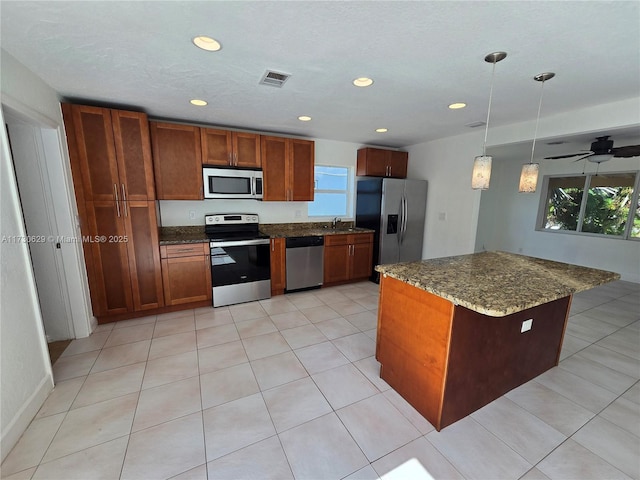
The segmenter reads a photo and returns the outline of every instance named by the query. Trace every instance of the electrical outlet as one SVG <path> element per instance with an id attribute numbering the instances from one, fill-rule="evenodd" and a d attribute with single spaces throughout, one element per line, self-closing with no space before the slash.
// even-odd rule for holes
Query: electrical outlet
<path id="1" fill-rule="evenodd" d="M 438 215 L 438 219 L 441 221 L 446 221 L 447 214 L 445 213 L 447 212 L 439 212 Z"/>
<path id="2" fill-rule="evenodd" d="M 195 219 L 196 215 L 196 212 L 192 210 L 190 211 L 189 212 L 189 217 L 191 220 Z"/>
<path id="3" fill-rule="evenodd" d="M 301 210 L 297 209 L 299 210 L 295 210 L 295 218 L 300 218 L 302 217 Z"/>
<path id="4" fill-rule="evenodd" d="M 527 331 L 531 330 L 533 321 L 533 319 L 529 319 L 522 322 L 521 331 L 521 333 L 527 332 Z"/>

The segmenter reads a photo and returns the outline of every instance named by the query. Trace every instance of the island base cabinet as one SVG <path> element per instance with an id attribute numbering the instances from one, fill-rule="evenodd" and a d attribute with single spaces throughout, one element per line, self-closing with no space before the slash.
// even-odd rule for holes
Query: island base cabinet
<path id="1" fill-rule="evenodd" d="M 378 319 L 376 358 L 381 364 L 380 376 L 413 406 L 439 431 L 558 364 L 571 298 L 567 297 L 502 317 L 490 317 L 456 305 L 447 300 L 392 278 L 383 275 L 381 279 L 381 292 Z M 533 319 L 530 331 L 523 328 L 523 322 Z"/>
<path id="2" fill-rule="evenodd" d="M 165 300 L 166 305 L 177 305 L 202 301 L 212 301 L 211 269 L 208 243 L 189 245 L 177 245 L 161 246 L 160 251 Z"/>
<path id="3" fill-rule="evenodd" d="M 284 293 L 286 286 L 286 245 L 285 238 L 272 238 L 270 241 L 271 256 L 270 254 L 271 281 L 271 294 L 272 296 L 285 294 Z"/>

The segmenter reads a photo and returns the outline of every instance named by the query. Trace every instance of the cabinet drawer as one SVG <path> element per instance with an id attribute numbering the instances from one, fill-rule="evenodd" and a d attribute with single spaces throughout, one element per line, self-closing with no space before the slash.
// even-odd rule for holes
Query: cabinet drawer
<path id="1" fill-rule="evenodd" d="M 369 243 L 373 241 L 373 234 L 371 233 L 362 233 L 358 234 L 353 234 L 349 235 L 349 243 L 358 244 L 365 243 Z"/>
<path id="2" fill-rule="evenodd" d="M 362 243 L 369 243 L 373 241 L 373 233 L 368 233 L 348 234 L 343 234 L 325 235 L 325 245 L 331 246 L 332 245 L 359 244 Z"/>
<path id="3" fill-rule="evenodd" d="M 325 246 L 338 245 L 344 245 L 349 243 L 349 234 L 333 234 L 331 235 L 326 235 L 324 238 Z"/>
<path id="4" fill-rule="evenodd" d="M 199 255 L 209 255 L 209 247 L 208 243 L 196 243 L 194 244 L 184 244 L 162 245 L 160 248 L 161 258 L 172 258 Z"/>

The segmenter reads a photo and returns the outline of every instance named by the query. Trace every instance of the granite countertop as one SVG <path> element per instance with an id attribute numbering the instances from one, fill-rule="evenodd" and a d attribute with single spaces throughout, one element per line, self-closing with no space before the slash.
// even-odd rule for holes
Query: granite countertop
<path id="1" fill-rule="evenodd" d="M 342 222 L 334 229 L 330 224 L 324 223 L 300 223 L 278 224 L 266 224 L 260 225 L 260 231 L 268 235 L 273 238 L 300 237 L 305 236 L 320 236 L 342 234 L 348 234 L 371 233 L 375 230 L 354 227 L 353 222 Z"/>
<path id="2" fill-rule="evenodd" d="M 382 274 L 394 278 L 482 314 L 497 317 L 504 316 L 571 295 L 620 278 L 619 274 L 612 272 L 504 252 L 482 252 L 473 254 L 432 259 L 420 261 L 376 266 L 375 269 Z"/>
<path id="3" fill-rule="evenodd" d="M 282 238 L 298 236 L 319 236 L 341 234 L 371 233 L 374 230 L 353 227 L 353 222 L 344 222 L 334 229 L 329 224 L 323 223 L 301 223 L 279 224 L 261 224 L 259 228 L 262 233 L 274 238 Z M 193 243 L 207 243 L 209 240 L 204 231 L 204 225 L 198 226 L 186 226 L 164 227 L 159 227 L 159 244 L 163 245 Z"/>

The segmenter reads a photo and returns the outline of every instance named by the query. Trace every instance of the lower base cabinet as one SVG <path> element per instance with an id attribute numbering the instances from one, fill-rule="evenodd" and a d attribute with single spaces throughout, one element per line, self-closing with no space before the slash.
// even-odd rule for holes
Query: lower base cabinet
<path id="1" fill-rule="evenodd" d="M 167 306 L 208 300 L 212 300 L 211 268 L 209 247 L 208 243 L 198 243 L 195 244 L 164 245 L 160 247 L 160 252 L 165 300 Z"/>
<path id="2" fill-rule="evenodd" d="M 373 246 L 373 234 L 340 234 L 325 236 L 324 257 L 324 286 L 329 285 L 343 283 L 350 281 L 368 278 L 371 274 Z"/>
<path id="3" fill-rule="evenodd" d="M 270 241 L 271 286 L 271 296 L 283 294 L 286 287 L 286 243 L 285 238 L 272 238 Z"/>

